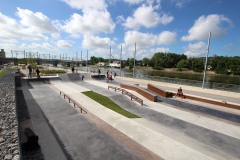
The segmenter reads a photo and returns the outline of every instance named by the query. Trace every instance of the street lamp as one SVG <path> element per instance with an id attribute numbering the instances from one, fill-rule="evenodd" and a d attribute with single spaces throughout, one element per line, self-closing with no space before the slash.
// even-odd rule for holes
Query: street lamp
<path id="1" fill-rule="evenodd" d="M 202 88 L 204 89 L 205 84 L 206 74 L 207 64 L 209 51 L 210 45 L 211 32 L 209 32 L 208 44 L 206 58 L 204 68 L 204 72 L 203 79 Z"/>

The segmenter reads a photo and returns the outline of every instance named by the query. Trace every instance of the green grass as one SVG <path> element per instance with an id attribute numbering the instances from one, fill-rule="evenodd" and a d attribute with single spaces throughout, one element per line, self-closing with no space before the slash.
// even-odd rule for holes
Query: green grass
<path id="1" fill-rule="evenodd" d="M 92 91 L 85 91 L 87 92 L 82 92 L 83 94 L 87 96 L 104 106 L 120 114 L 129 118 L 140 118 L 140 117 L 125 110 L 111 100 L 107 97 Z"/>
<path id="2" fill-rule="evenodd" d="M 2 77 L 5 72 L 6 72 L 7 68 L 3 68 L 5 69 L 0 70 L 0 77 Z"/>
<path id="3" fill-rule="evenodd" d="M 66 73 L 66 71 L 64 70 L 41 70 L 39 71 L 43 74 L 55 74 L 62 73 Z"/>

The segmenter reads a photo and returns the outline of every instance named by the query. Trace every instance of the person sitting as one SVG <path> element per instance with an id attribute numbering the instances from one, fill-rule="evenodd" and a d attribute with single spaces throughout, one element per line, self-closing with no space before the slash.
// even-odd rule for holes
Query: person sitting
<path id="1" fill-rule="evenodd" d="M 184 98 L 181 86 L 177 91 L 177 96 L 183 98 Z"/>

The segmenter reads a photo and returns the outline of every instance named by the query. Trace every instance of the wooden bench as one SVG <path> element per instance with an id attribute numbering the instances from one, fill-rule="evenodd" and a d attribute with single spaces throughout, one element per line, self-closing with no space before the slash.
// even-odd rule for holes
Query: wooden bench
<path id="1" fill-rule="evenodd" d="M 157 101 L 157 97 L 156 95 L 149 92 L 137 86 L 124 84 L 121 84 L 120 87 L 123 88 L 124 88 L 136 91 L 138 93 L 146 98 L 151 101 L 155 102 Z"/>

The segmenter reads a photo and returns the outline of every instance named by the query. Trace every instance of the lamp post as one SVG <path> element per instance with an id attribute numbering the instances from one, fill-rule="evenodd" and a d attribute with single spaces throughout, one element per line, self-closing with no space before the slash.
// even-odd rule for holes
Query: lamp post
<path id="1" fill-rule="evenodd" d="M 203 79 L 202 88 L 204 89 L 205 84 L 206 74 L 207 64 L 209 51 L 210 45 L 211 32 L 209 32 L 208 44 L 206 58 L 204 68 L 204 72 Z"/>
<path id="2" fill-rule="evenodd" d="M 135 78 L 135 65 L 136 53 L 136 43 L 135 41 L 135 47 L 134 58 L 134 62 L 133 66 L 134 64 L 133 69 L 133 78 Z"/>

